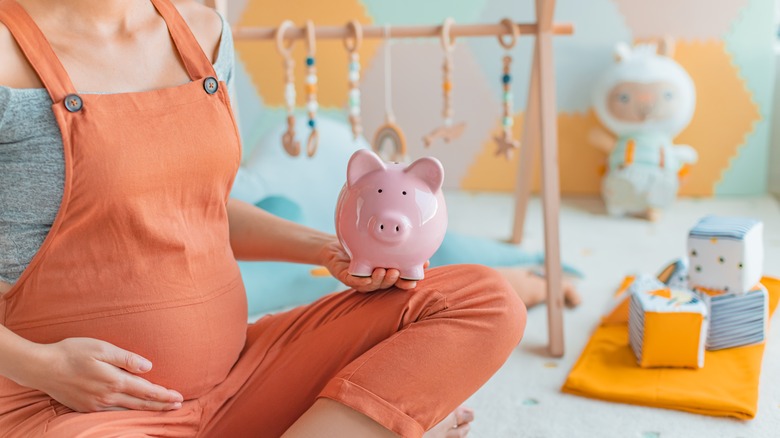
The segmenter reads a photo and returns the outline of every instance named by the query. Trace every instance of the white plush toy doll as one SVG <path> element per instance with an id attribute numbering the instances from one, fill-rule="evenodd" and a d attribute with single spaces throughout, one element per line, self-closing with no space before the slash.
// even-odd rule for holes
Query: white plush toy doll
<path id="1" fill-rule="evenodd" d="M 609 214 L 619 216 L 628 214 L 655 220 L 660 210 L 676 200 L 680 175 L 686 166 L 697 161 L 697 152 L 690 146 L 673 144 L 673 138 L 689 124 L 695 109 L 695 89 L 692 79 L 684 69 L 670 57 L 668 42 L 659 44 L 641 44 L 632 49 L 622 42 L 616 46 L 616 62 L 601 78 L 594 90 L 594 107 L 599 120 L 611 131 L 612 135 L 600 129 L 591 132 L 590 141 L 609 154 L 607 171 L 602 183 L 602 194 Z"/>

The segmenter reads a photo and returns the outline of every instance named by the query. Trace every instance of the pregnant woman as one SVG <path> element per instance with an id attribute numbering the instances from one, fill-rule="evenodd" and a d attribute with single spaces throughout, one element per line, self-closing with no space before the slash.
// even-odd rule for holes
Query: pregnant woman
<path id="1" fill-rule="evenodd" d="M 229 28 L 213 11 L 189 0 L 0 0 L 0 423 L 2 437 L 116 437 L 120 436 L 213 437 L 304 437 L 465 436 L 472 414 L 459 406 L 495 373 L 521 339 L 525 324 L 525 307 L 503 278 L 488 268 L 462 265 L 429 270 L 422 282 L 402 281 L 397 270 L 376 269 L 370 278 L 354 278 L 345 273 L 350 260 L 335 238 L 277 218 L 228 197 L 240 160 L 240 145 L 226 90 L 233 56 Z M 247 325 L 246 295 L 235 259 L 287 261 L 322 265 L 351 289 Z"/>

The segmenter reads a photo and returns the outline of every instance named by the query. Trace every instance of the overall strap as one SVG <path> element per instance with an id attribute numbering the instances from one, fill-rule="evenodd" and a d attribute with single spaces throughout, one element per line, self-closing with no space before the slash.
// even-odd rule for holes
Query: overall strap
<path id="1" fill-rule="evenodd" d="M 14 0 L 0 0 L 0 21 L 7 27 L 30 64 L 35 71 L 54 102 L 62 101 L 67 95 L 77 93 L 68 75 L 45 36 L 26 11 Z"/>
<path id="2" fill-rule="evenodd" d="M 174 5 L 168 0 L 151 0 L 154 6 L 165 21 L 172 39 L 188 73 L 192 81 L 199 80 L 208 77 L 215 77 L 217 76 L 211 63 L 187 24 Z"/>

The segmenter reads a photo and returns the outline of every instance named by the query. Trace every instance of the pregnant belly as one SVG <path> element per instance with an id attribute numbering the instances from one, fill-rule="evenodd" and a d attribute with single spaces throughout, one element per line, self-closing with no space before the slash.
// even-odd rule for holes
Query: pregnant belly
<path id="1" fill-rule="evenodd" d="M 244 346 L 247 326 L 247 307 L 244 286 L 239 282 L 236 286 L 206 301 L 72 322 L 60 323 L 43 327 L 15 330 L 18 334 L 35 342 L 49 343 L 72 337 L 86 337 L 99 339 L 140 355 L 153 362 L 153 370 L 140 376 L 166 388 L 177 390 L 187 399 L 198 398 L 223 381 L 234 364 Z"/>

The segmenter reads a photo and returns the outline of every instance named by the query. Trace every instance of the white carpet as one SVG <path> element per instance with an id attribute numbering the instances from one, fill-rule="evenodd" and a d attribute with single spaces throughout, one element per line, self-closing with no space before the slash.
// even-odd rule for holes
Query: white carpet
<path id="1" fill-rule="evenodd" d="M 681 200 L 655 223 L 634 219 L 615 219 L 605 216 L 599 199 L 569 199 L 564 201 L 561 217 L 562 258 L 583 271 L 587 277 L 578 284 L 585 301 L 580 307 L 565 313 L 566 353 L 561 360 L 546 356 L 547 334 L 546 309 L 542 306 L 531 310 L 524 339 L 501 370 L 469 400 L 468 405 L 476 409 L 476 418 L 470 436 L 475 438 L 556 437 L 634 437 L 638 438 L 747 437 L 780 437 L 780 324 L 772 324 L 764 357 L 758 414 L 751 422 L 697 415 L 682 412 L 598 401 L 561 393 L 560 388 L 587 341 L 612 293 L 624 275 L 637 272 L 654 274 L 668 262 L 684 254 L 688 229 L 703 215 L 712 214 L 755 217 L 765 221 L 765 273 L 780 277 L 780 209 L 775 199 L 767 196 L 754 198 L 698 199 Z M 451 229 L 505 240 L 510 235 L 513 201 L 506 195 L 473 195 L 462 193 L 447 193 Z M 531 251 L 544 248 L 540 203 L 536 198 L 530 206 L 523 246 Z"/>

